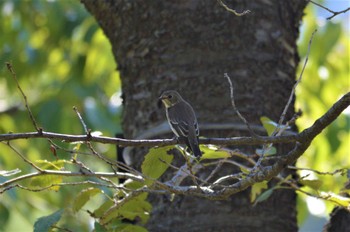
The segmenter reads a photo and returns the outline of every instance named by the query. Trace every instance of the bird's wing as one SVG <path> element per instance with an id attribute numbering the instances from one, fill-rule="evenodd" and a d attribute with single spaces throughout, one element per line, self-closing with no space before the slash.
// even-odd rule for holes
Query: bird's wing
<path id="1" fill-rule="evenodd" d="M 197 120 L 193 110 L 191 106 L 190 106 L 185 102 L 181 102 L 174 106 L 169 108 L 168 118 L 173 130 L 175 130 L 174 132 L 179 136 L 187 137 L 190 129 L 194 128 L 196 134 L 198 137 L 199 132 Z"/>

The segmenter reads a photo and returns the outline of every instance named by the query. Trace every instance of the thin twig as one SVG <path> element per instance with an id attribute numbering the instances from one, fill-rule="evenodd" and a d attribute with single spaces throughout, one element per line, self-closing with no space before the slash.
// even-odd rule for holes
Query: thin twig
<path id="1" fill-rule="evenodd" d="M 36 121 L 29 106 L 27 99 L 27 97 L 24 92 L 20 86 L 16 76 L 16 74 L 11 63 L 10 62 L 6 62 L 7 69 L 9 70 L 12 75 L 12 77 L 14 80 L 24 100 L 25 104 L 25 106 L 29 114 L 29 116 L 32 122 L 35 129 L 40 133 L 42 130 L 38 125 L 36 122 Z"/>
<path id="2" fill-rule="evenodd" d="M 241 158 L 253 165 L 255 165 L 256 161 L 254 159 L 255 155 L 250 155 L 246 154 L 241 151 L 237 149 L 229 151 L 228 151 L 230 154 L 232 158 L 233 156 Z M 224 150 L 224 151 L 227 149 L 221 149 L 219 150 Z"/>
<path id="3" fill-rule="evenodd" d="M 323 193 L 319 194 L 317 190 L 317 195 L 314 194 L 304 190 L 297 184 L 290 181 L 282 180 L 281 183 L 284 183 L 290 186 L 280 186 L 275 189 L 292 189 L 296 191 L 300 192 L 311 197 L 313 197 L 317 199 L 321 199 L 327 201 L 332 202 L 332 203 L 341 207 L 345 207 L 343 205 L 338 202 L 334 200 L 330 199 L 332 194 L 330 193 Z"/>
<path id="4" fill-rule="evenodd" d="M 89 134 L 89 131 L 86 125 L 86 124 L 83 119 L 81 115 L 76 106 L 73 106 L 73 109 L 76 113 L 83 127 L 86 134 Z"/>
<path id="5" fill-rule="evenodd" d="M 286 105 L 281 115 L 277 126 L 272 134 L 272 136 L 276 135 L 280 129 L 280 127 L 285 119 L 286 114 L 292 101 L 294 97 L 295 90 L 299 83 L 301 82 L 306 65 L 307 64 L 311 48 L 312 41 L 316 32 L 317 32 L 317 29 L 315 29 L 312 34 L 308 44 L 308 48 L 305 60 L 300 74 L 299 77 L 294 85 L 290 94 L 290 96 Z"/>
<path id="6" fill-rule="evenodd" d="M 350 7 L 346 8 L 345 10 L 339 11 L 337 12 L 330 9 L 322 5 L 311 0 L 308 0 L 308 2 L 310 2 L 317 6 L 318 6 L 329 12 L 333 14 L 332 16 L 325 18 L 328 20 L 329 20 L 336 16 L 340 14 L 345 13 L 350 10 Z"/>
<path id="7" fill-rule="evenodd" d="M 109 159 L 110 158 L 105 157 L 99 153 L 93 148 L 91 143 L 89 142 L 86 143 L 86 144 L 94 156 L 95 156 L 101 160 L 108 164 L 112 167 L 115 166 L 120 169 L 124 171 L 132 173 L 135 175 L 141 175 L 141 173 L 129 166 L 121 162 Z"/>
<path id="8" fill-rule="evenodd" d="M 195 176 L 193 172 L 191 172 L 189 167 L 188 166 L 187 162 L 182 166 L 180 168 L 173 165 L 174 164 L 169 163 L 162 159 L 160 159 L 160 161 L 177 171 L 175 175 L 173 176 L 171 180 L 166 183 L 170 183 L 174 185 L 180 185 L 180 184 L 186 177 L 190 176 L 192 179 L 194 183 L 198 183 L 197 180 L 203 183 L 208 184 L 210 183 L 208 183 L 196 176 Z M 196 165 L 192 167 L 197 173 L 203 166 L 200 164 L 194 164 Z M 195 182 L 194 180 L 195 178 Z"/>
<path id="9" fill-rule="evenodd" d="M 239 117 L 244 123 L 247 127 L 250 133 L 253 137 L 258 137 L 258 136 L 251 128 L 248 122 L 247 121 L 241 114 L 236 106 L 234 99 L 233 89 L 233 85 L 231 80 L 227 73 L 224 73 L 224 77 L 227 78 L 230 88 L 230 93 L 231 103 L 234 110 Z"/>
<path id="10" fill-rule="evenodd" d="M 164 146 L 175 145 L 179 142 L 175 139 L 122 139 L 113 137 L 99 136 L 95 136 L 64 134 L 51 132 L 47 132 L 43 131 L 42 133 L 36 132 L 11 133 L 5 134 L 0 134 L 0 141 L 7 141 L 23 139 L 40 138 L 47 138 L 61 141 L 66 143 L 79 142 L 84 142 L 88 141 L 101 143 L 104 144 L 113 144 L 125 147 L 147 147 Z M 298 134 L 294 135 L 287 135 L 278 137 L 274 137 L 262 136 L 252 138 L 250 137 L 243 137 L 221 138 L 199 138 L 199 143 L 202 144 L 227 145 L 258 145 L 266 143 L 292 143 L 299 140 Z"/>
<path id="11" fill-rule="evenodd" d="M 106 217 L 107 217 L 113 212 L 114 212 L 121 207 L 126 203 L 131 200 L 138 196 L 139 195 L 143 193 L 144 192 L 138 191 L 132 191 L 123 198 L 119 200 L 112 206 L 107 210 L 105 212 L 101 217 L 100 222 L 102 222 L 102 225 L 105 219 L 106 221 Z"/>
<path id="12" fill-rule="evenodd" d="M 93 147 L 93 146 L 90 141 L 86 141 L 86 143 L 92 154 L 96 156 L 103 161 L 110 165 L 114 171 L 113 166 L 116 165 L 118 166 L 118 163 L 112 162 L 98 153 Z M 76 113 L 84 129 L 85 133 L 89 136 L 91 136 L 90 129 L 88 129 L 86 124 L 77 108 L 77 107 L 74 106 L 73 109 Z M 113 185 L 116 185 L 112 181 L 108 179 L 103 177 L 99 177 L 100 179 L 109 183 Z M 128 170 L 126 171 L 130 171 L 132 169 L 127 166 Z"/>
<path id="13" fill-rule="evenodd" d="M 84 172 L 93 173 L 93 171 L 83 163 L 75 158 L 72 158 L 72 163 L 77 165 L 78 166 L 79 166 L 81 172 Z"/>
<path id="14" fill-rule="evenodd" d="M 242 173 L 236 173 L 238 174 L 233 174 L 224 176 L 217 179 L 213 184 L 213 186 L 216 186 L 225 181 L 234 179 L 239 180 L 242 178 Z"/>
<path id="15" fill-rule="evenodd" d="M 252 168 L 250 168 L 245 165 L 235 161 L 233 160 L 227 159 L 222 161 L 225 163 L 231 164 L 233 165 L 241 169 L 241 168 L 245 170 L 249 170 Z"/>
<path id="16" fill-rule="evenodd" d="M 85 142 L 87 146 L 92 153 L 92 154 L 96 156 L 101 160 L 110 165 L 113 170 L 114 170 L 114 166 L 121 169 L 122 170 L 133 173 L 138 175 L 141 173 L 139 173 L 134 169 L 133 169 L 129 166 L 117 161 L 117 162 L 111 160 L 98 153 L 93 147 L 93 146 L 90 141 L 87 141 Z M 73 109 L 76 113 L 84 129 L 84 130 L 88 137 L 91 137 L 91 130 L 87 128 L 86 124 L 77 108 L 74 105 Z"/>
<path id="17" fill-rule="evenodd" d="M 340 175 L 342 175 L 346 174 L 346 172 L 350 169 L 346 168 L 338 169 L 332 172 L 323 172 L 316 170 L 308 168 L 301 168 L 289 165 L 287 167 L 290 169 L 297 170 L 301 170 L 313 172 L 320 175 L 332 175 L 332 176 L 336 174 L 340 173 Z"/>
<path id="18" fill-rule="evenodd" d="M 244 10 L 243 12 L 239 13 L 235 10 L 230 8 L 224 3 L 223 4 L 222 0 L 218 0 L 219 4 L 222 6 L 228 11 L 236 15 L 237 16 L 241 16 L 245 15 L 249 13 L 251 13 L 251 11 L 249 10 Z"/>
<path id="19" fill-rule="evenodd" d="M 130 174 L 131 173 L 117 172 L 119 173 L 101 172 L 88 173 L 78 172 L 65 171 L 51 170 L 43 170 L 40 172 L 36 172 L 27 174 L 7 180 L 7 181 L 0 183 L 0 188 L 3 188 L 13 183 L 38 176 L 48 175 L 69 176 L 86 176 L 97 177 L 101 176 L 106 177 L 114 177 L 122 179 L 131 179 L 138 182 L 144 182 L 144 178 L 142 176 Z"/>
<path id="20" fill-rule="evenodd" d="M 198 190 L 200 190 L 200 187 L 198 182 L 196 178 L 197 178 L 194 173 L 193 170 L 192 162 L 197 162 L 191 158 L 189 154 L 188 156 L 187 153 L 186 149 L 183 149 L 182 152 L 183 157 L 184 157 L 187 164 L 188 170 L 190 174 L 189 176 L 190 176 L 193 182 L 197 187 Z"/>
<path id="21" fill-rule="evenodd" d="M 44 171 L 43 170 L 25 157 L 14 147 L 9 143 L 11 142 L 7 142 L 6 145 L 12 149 L 10 150 L 13 150 L 17 155 L 21 157 L 22 160 L 30 165 L 35 169 L 40 172 Z"/>
<path id="22" fill-rule="evenodd" d="M 222 161 L 224 160 L 219 160 L 216 166 L 208 176 L 205 180 L 205 182 L 209 182 L 209 181 L 219 170 L 222 166 L 224 162 Z"/>
<path id="23" fill-rule="evenodd" d="M 54 184 L 50 184 L 49 186 L 37 188 L 32 188 L 28 187 L 18 184 L 11 185 L 6 187 L 1 190 L 0 189 L 0 194 L 1 194 L 13 188 L 18 188 L 29 191 L 34 192 L 39 192 L 51 189 L 54 187 L 73 186 L 92 185 L 104 187 L 109 188 L 115 188 L 115 186 L 101 183 L 89 180 L 85 180 L 87 181 L 70 182 L 58 183 Z M 123 187 L 121 185 L 119 188 L 123 189 Z"/>

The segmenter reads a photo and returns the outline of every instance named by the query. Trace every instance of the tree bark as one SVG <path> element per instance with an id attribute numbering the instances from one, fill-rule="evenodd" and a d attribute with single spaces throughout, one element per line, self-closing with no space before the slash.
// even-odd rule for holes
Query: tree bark
<path id="1" fill-rule="evenodd" d="M 247 130 L 235 130 L 225 124 L 243 124 L 232 109 L 228 82 L 222 75 L 227 72 L 233 81 L 236 105 L 240 111 L 252 125 L 259 124 L 259 117 L 266 116 L 277 121 L 288 99 L 295 80 L 296 69 L 299 62 L 296 43 L 299 33 L 299 25 L 306 2 L 302 0 L 282 1 L 225 1 L 227 5 L 238 12 L 249 9 L 252 13 L 238 17 L 227 11 L 216 1 L 202 1 L 198 0 L 148 1 L 108 0 L 102 1 L 82 0 L 85 6 L 98 21 L 111 43 L 122 81 L 122 87 L 124 103 L 123 126 L 125 138 L 135 138 L 165 121 L 165 112 L 157 100 L 163 90 L 172 89 L 177 90 L 193 106 L 198 118 L 201 136 L 209 137 L 216 136 L 226 137 L 248 135 Z M 297 231 L 296 212 L 296 194 L 292 191 L 284 190 L 276 191 L 268 200 L 252 208 L 249 198 L 249 190 L 230 197 L 227 201 L 213 201 L 190 197 L 176 196 L 173 202 L 163 196 L 151 196 L 153 211 L 147 228 L 152 231 Z M 128 161 L 137 168 L 142 162 L 146 149 L 133 149 Z M 279 155 L 283 155 L 290 148 L 289 144 L 277 147 Z M 236 172 L 231 166 L 223 166 L 221 174 Z M 287 115 L 288 120 L 295 112 L 291 106 Z M 165 137 L 168 135 L 153 133 L 153 137 Z M 246 152 L 253 152 L 257 147 L 245 148 Z M 180 156 L 176 162 L 184 162 Z"/>

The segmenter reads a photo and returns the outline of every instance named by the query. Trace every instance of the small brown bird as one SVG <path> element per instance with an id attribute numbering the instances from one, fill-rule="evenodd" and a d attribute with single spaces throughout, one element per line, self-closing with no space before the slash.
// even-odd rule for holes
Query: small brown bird
<path id="1" fill-rule="evenodd" d="M 199 148 L 198 138 L 199 132 L 197 120 L 193 109 L 189 103 L 185 101 L 177 91 L 171 90 L 163 92 L 159 99 L 161 99 L 166 108 L 166 114 L 168 122 L 172 130 L 179 139 L 182 139 L 193 153 L 196 158 L 201 157 L 202 154 Z"/>

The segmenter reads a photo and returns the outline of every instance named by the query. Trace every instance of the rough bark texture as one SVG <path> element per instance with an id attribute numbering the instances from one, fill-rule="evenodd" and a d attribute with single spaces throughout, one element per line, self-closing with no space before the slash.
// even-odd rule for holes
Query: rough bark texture
<path id="1" fill-rule="evenodd" d="M 296 42 L 299 33 L 298 28 L 306 2 L 302 0 L 282 1 L 275 0 L 253 1 L 226 1 L 227 5 L 238 11 L 249 9 L 253 12 L 240 18 L 228 12 L 214 0 L 158 0 L 152 1 L 106 0 L 102 1 L 82 0 L 85 6 L 97 20 L 110 40 L 123 84 L 124 111 L 123 126 L 125 138 L 134 138 L 165 120 L 164 109 L 158 104 L 157 99 L 162 91 L 168 89 L 178 90 L 187 101 L 191 102 L 196 112 L 200 126 L 212 123 L 242 123 L 233 111 L 230 102 L 228 82 L 223 78 L 223 73 L 227 72 L 234 83 L 236 105 L 251 124 L 259 124 L 259 117 L 266 116 L 274 120 L 278 119 L 286 103 L 295 80 L 295 74 L 298 61 Z M 173 203 L 165 196 L 152 196 L 153 208 L 152 218 L 147 226 L 152 231 L 297 231 L 296 214 L 296 197 L 293 191 L 278 191 L 267 201 L 252 208 L 249 199 L 249 191 L 233 196 L 226 201 L 216 201 L 178 196 Z M 202 136 L 237 136 L 248 133 L 245 131 L 236 131 L 228 128 L 224 130 L 200 130 Z M 134 148 L 131 160 L 135 166 L 139 165 L 145 150 Z M 222 173 L 233 173 L 232 166 L 223 167 Z M 278 147 L 278 153 L 283 154 L 289 147 Z M 288 113 L 289 118 L 293 113 L 292 106 Z M 166 135 L 155 135 L 159 138 Z"/>
<path id="2" fill-rule="evenodd" d="M 331 217 L 330 220 L 325 226 L 323 230 L 323 232 L 350 232 L 350 212 L 344 208 L 336 207 L 332 212 L 330 216 Z"/>
<path id="3" fill-rule="evenodd" d="M 323 232 L 350 232 L 350 211 L 346 209 L 339 207 L 335 207 L 331 213 L 330 215 L 330 219 L 323 229 Z M 350 190 L 350 181 L 347 181 L 344 186 L 344 190 Z M 350 195 L 348 194 L 344 194 L 345 197 L 349 197 Z"/>

